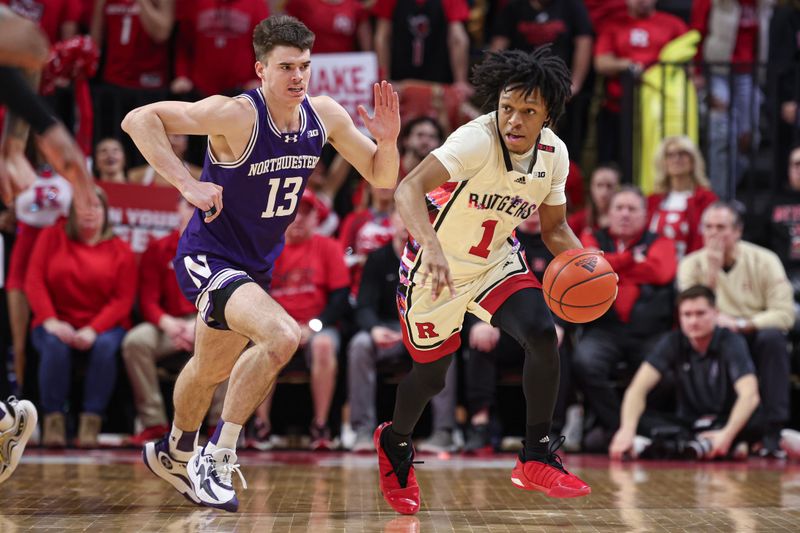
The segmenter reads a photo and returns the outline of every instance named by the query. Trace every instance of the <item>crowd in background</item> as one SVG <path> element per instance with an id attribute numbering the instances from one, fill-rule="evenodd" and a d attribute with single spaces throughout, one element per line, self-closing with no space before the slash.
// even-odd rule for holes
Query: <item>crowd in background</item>
<path id="1" fill-rule="evenodd" d="M 602 250 L 619 276 L 619 294 L 611 312 L 583 327 L 558 322 L 562 377 L 554 432 L 565 435 L 568 449 L 601 452 L 628 449 L 634 434 L 652 442 L 680 442 L 678 449 L 660 452 L 697 457 L 734 454 L 736 443 L 767 457 L 782 457 L 781 431 L 799 422 L 791 409 L 796 313 L 800 281 L 800 2 L 761 0 L 283 0 L 0 0 L 21 16 L 38 21 L 53 44 L 53 58 L 43 74 L 42 94 L 83 144 L 97 181 L 152 186 L 154 196 L 169 183 L 146 163 L 119 126 L 127 111 L 166 98 L 194 101 L 212 94 L 234 95 L 258 85 L 251 41 L 253 27 L 270 13 L 285 12 L 300 18 L 316 35 L 313 54 L 374 50 L 382 77 L 394 81 L 401 94 L 400 180 L 446 139 L 447 134 L 478 114 L 468 73 L 486 50 L 533 49 L 547 44 L 572 70 L 572 96 L 562 121 L 552 126 L 568 146 L 572 164 L 567 186 L 569 224 L 585 246 Z M 126 442 L 137 446 L 168 431 L 170 381 L 193 349 L 195 307 L 180 294 L 171 265 L 180 233 L 193 209 L 179 201 L 180 229 L 151 243 L 139 259 L 111 229 L 107 195 L 98 187 L 94 207 L 79 216 L 70 209 L 70 185 L 30 155 L 40 174 L 32 187 L 0 213 L 5 249 L 4 313 L 0 346 L 12 379 L 5 386 L 37 403 L 42 414 L 41 445 L 96 447 L 101 430 L 135 435 Z M 274 272 L 271 294 L 299 323 L 303 332 L 300 350 L 249 425 L 248 444 L 259 449 L 302 443 L 316 449 L 371 450 L 371 434 L 391 403 L 383 399 L 411 363 L 402 341 L 395 305 L 398 266 L 407 233 L 394 208 L 393 190 L 372 189 L 329 146 L 309 181 Z M 419 450 L 485 453 L 504 446 L 503 436 L 521 432 L 519 416 L 500 405 L 520 389 L 522 349 L 498 329 L 468 316 L 461 352 L 432 408 L 430 428 Z M 689 44 L 681 68 L 697 99 L 685 98 L 677 128 L 665 126 L 650 149 L 625 141 L 625 110 L 655 64 L 672 61 Z M 551 256 L 542 242 L 535 213 L 516 230 L 532 268 L 540 279 Z M 194 176 L 200 177 L 206 141 L 173 134 L 170 143 Z M 732 435 L 734 414 L 747 412 L 748 426 Z M 713 331 L 711 347 L 694 342 L 704 326 Z M 646 396 L 648 418 L 626 414 Z M 621 164 L 635 151 L 641 155 L 637 168 Z M 687 90 L 661 88 L 665 101 Z M 311 394 L 284 391 L 297 381 Z M 708 447 L 697 445 L 697 435 L 707 435 Z"/>

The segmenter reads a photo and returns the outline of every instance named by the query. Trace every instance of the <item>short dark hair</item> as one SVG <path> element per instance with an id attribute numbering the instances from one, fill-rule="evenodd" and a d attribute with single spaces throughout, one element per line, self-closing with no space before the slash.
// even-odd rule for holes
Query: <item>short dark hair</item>
<path id="1" fill-rule="evenodd" d="M 399 137 L 401 139 L 406 139 L 417 125 L 425 123 L 431 124 L 436 130 L 439 137 L 440 141 L 444 141 L 445 137 L 444 129 L 438 121 L 430 116 L 422 115 L 423 116 L 418 116 L 408 121 L 404 124 Z"/>
<path id="2" fill-rule="evenodd" d="M 724 209 L 730 212 L 734 218 L 734 226 L 740 229 L 742 229 L 744 225 L 743 216 L 745 209 L 742 203 L 735 200 L 731 201 L 717 200 L 706 207 L 701 216 L 701 221 L 705 219 L 706 214 L 713 209 Z"/>
<path id="3" fill-rule="evenodd" d="M 679 309 L 682 303 L 688 300 L 693 300 L 699 298 L 704 298 L 707 300 L 711 307 L 715 307 L 716 303 L 716 299 L 714 291 L 710 288 L 704 285 L 696 284 L 680 292 L 676 298 L 676 308 Z"/>
<path id="4" fill-rule="evenodd" d="M 623 193 L 632 193 L 639 197 L 641 201 L 642 207 L 647 211 L 647 200 L 644 194 L 640 188 L 636 186 L 632 185 L 622 185 L 615 191 L 611 198 L 609 203 L 613 202 L 614 198 Z"/>
<path id="5" fill-rule="evenodd" d="M 622 170 L 619 164 L 613 161 L 605 161 L 607 162 L 602 162 L 596 165 L 592 173 L 592 176 L 597 170 L 606 169 L 612 171 L 617 174 L 618 177 L 621 181 L 622 177 Z"/>
<path id="6" fill-rule="evenodd" d="M 543 46 L 529 53 L 518 50 L 506 50 L 498 52 L 488 52 L 482 62 L 474 67 L 472 73 L 472 82 L 475 87 L 476 96 L 485 113 L 497 110 L 501 90 L 522 90 L 525 99 L 538 89 L 545 103 L 549 116 L 548 124 L 555 124 L 564 112 L 566 103 L 571 94 L 571 77 L 569 69 L 561 58 L 552 54 L 549 46 Z"/>
<path id="7" fill-rule="evenodd" d="M 253 32 L 253 43 L 256 59 L 264 63 L 267 54 L 277 46 L 288 46 L 297 48 L 303 51 L 311 49 L 314 43 L 315 35 L 297 18 L 286 15 L 275 15 L 262 20 L 255 28 Z"/>

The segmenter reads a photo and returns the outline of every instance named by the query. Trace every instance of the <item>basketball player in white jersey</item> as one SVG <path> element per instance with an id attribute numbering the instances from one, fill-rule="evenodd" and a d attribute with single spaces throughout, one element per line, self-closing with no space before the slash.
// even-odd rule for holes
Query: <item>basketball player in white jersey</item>
<path id="1" fill-rule="evenodd" d="M 415 477 L 410 436 L 428 400 L 444 387 L 445 374 L 460 343 L 459 334 L 466 311 L 511 334 L 525 349 L 523 384 L 527 407 L 526 440 L 510 479 L 518 488 L 541 491 L 552 497 L 577 497 L 591 493 L 590 486 L 564 468 L 556 451 L 563 439 L 550 444 L 549 433 L 559 380 L 559 362 L 554 324 L 537 279 L 532 275 L 513 233 L 518 224 L 538 209 L 544 242 L 554 255 L 582 246 L 565 221 L 566 201 L 564 192 L 569 163 L 565 145 L 547 125 L 557 123 L 570 93 L 570 74 L 563 61 L 544 49 L 528 54 L 516 50 L 489 54 L 473 72 L 473 83 L 488 113 L 459 128 L 407 176 L 396 192 L 397 207 L 411 234 L 402 260 L 398 304 L 405 344 L 414 359 L 413 368 L 398 388 L 393 420 L 377 427 L 374 438 L 379 460 L 381 490 L 388 503 L 400 513 L 413 514 L 419 510 L 419 488 Z"/>

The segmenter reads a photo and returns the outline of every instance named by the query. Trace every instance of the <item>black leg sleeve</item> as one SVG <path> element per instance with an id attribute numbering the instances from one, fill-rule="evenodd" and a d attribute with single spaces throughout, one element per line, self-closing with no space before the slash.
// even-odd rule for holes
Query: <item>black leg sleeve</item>
<path id="1" fill-rule="evenodd" d="M 412 369 L 399 385 L 397 390 L 392 429 L 397 435 L 410 435 L 429 401 L 444 388 L 448 369 L 453 359 L 452 354 L 430 363 L 422 363 L 414 362 Z"/>
<path id="2" fill-rule="evenodd" d="M 511 295 L 494 314 L 492 324 L 500 328 L 516 340 L 524 348 L 525 356 L 523 371 L 523 389 L 527 406 L 526 419 L 528 428 L 547 426 L 545 436 L 549 430 L 557 397 L 560 375 L 559 358 L 555 328 L 551 314 L 544 301 L 541 289 L 522 289 Z"/>

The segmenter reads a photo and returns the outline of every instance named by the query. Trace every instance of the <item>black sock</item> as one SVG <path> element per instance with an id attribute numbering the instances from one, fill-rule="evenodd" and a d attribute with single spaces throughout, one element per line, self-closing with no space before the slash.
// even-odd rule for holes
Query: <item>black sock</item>
<path id="1" fill-rule="evenodd" d="M 526 438 L 524 450 L 525 459 L 532 459 L 544 461 L 548 453 L 550 442 L 549 435 L 551 423 L 549 422 L 526 426 Z"/>
<path id="2" fill-rule="evenodd" d="M 381 433 L 381 445 L 392 463 L 395 466 L 401 462 L 408 459 L 412 453 L 411 435 L 401 435 L 395 432 L 391 426 Z"/>

